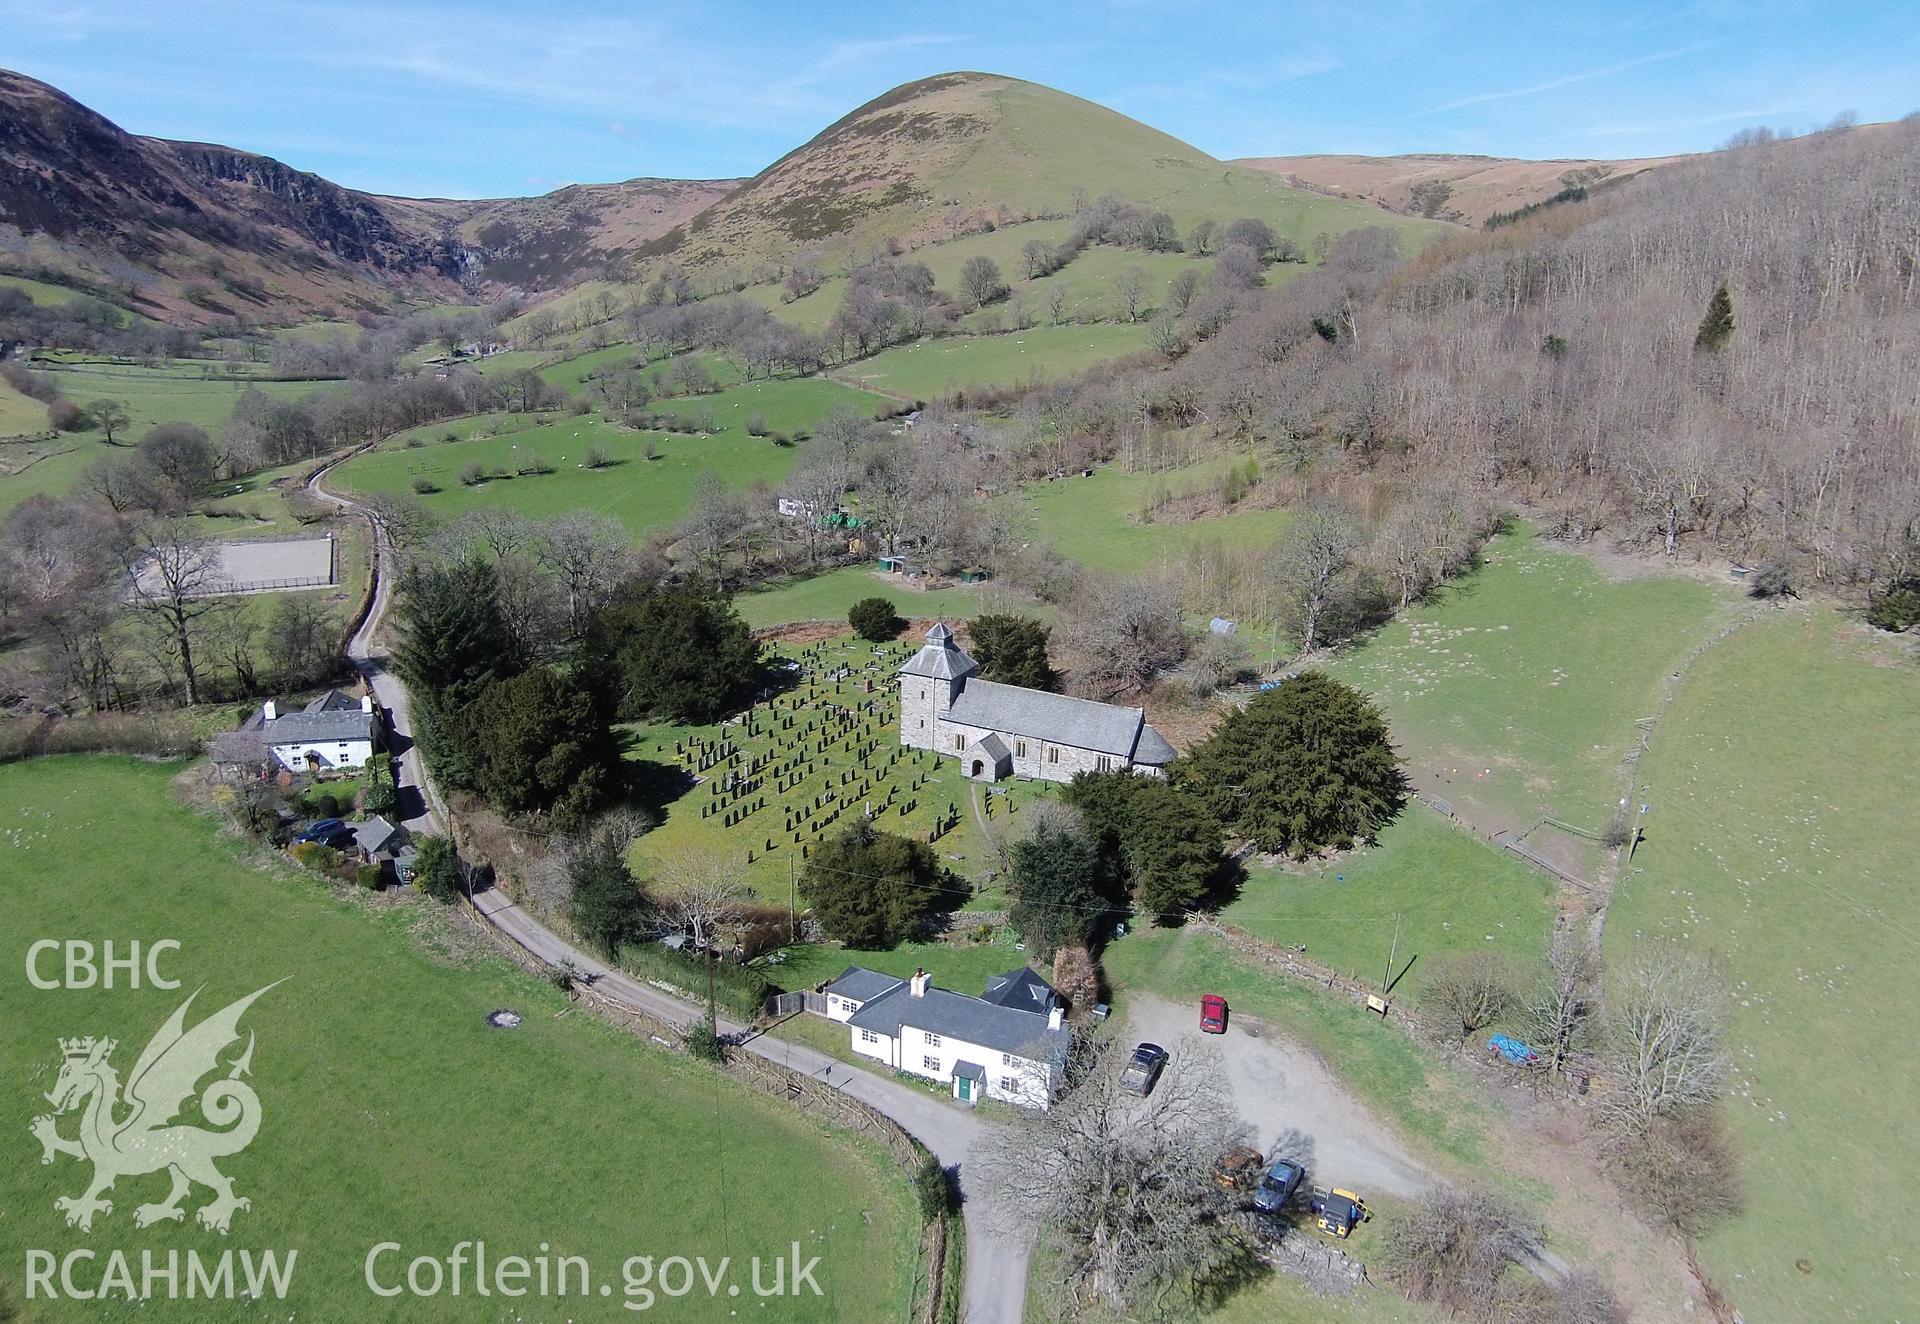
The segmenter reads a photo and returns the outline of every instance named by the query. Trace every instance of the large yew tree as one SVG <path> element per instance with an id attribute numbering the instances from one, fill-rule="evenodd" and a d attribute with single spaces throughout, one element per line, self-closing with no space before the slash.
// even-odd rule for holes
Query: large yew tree
<path id="1" fill-rule="evenodd" d="M 1265 853 L 1289 852 L 1300 859 L 1329 847 L 1343 848 L 1374 837 L 1403 809 L 1409 790 L 1380 711 L 1364 694 L 1323 674 L 1309 672 L 1255 696 L 1245 708 L 1230 715 L 1173 770 L 1178 784 L 1198 795 L 1220 822 Z"/>

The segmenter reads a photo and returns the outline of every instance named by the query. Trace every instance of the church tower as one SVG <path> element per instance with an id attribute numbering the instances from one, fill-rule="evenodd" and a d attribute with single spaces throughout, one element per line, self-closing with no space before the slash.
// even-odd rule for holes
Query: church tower
<path id="1" fill-rule="evenodd" d="M 939 724 L 964 686 L 966 678 L 976 670 L 976 663 L 954 643 L 951 629 L 939 621 L 926 633 L 924 646 L 904 665 L 899 674 L 900 694 L 900 738 L 903 745 L 927 749 L 935 748 Z"/>

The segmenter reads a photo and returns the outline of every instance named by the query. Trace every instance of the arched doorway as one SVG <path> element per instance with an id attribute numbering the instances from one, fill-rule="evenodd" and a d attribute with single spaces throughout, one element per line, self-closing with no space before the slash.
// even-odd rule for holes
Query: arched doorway
<path id="1" fill-rule="evenodd" d="M 983 775 L 985 768 L 983 760 L 977 758 L 972 762 L 970 776 L 977 778 Z"/>

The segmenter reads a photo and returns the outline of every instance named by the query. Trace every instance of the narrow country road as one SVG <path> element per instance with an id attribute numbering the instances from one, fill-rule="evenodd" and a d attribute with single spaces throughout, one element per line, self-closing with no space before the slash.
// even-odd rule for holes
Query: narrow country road
<path id="1" fill-rule="evenodd" d="M 967 1164 L 978 1151 L 987 1130 L 972 1112 L 925 1092 L 849 1066 L 817 1050 L 755 1032 L 743 1041 L 746 1051 L 818 1079 L 876 1109 L 914 1136 L 957 1176 L 966 1230 L 964 1317 L 970 1324 L 1019 1324 L 1024 1315 L 1030 1240 L 1001 1230 L 990 1204 L 966 1186 Z M 404 738 L 408 747 L 395 758 L 396 785 L 417 792 L 419 809 L 403 820 L 409 832 L 448 835 L 449 812 L 430 782 L 414 738 L 408 692 L 377 640 L 392 603 L 393 584 L 385 569 L 391 558 L 382 532 L 376 528 L 371 565 L 375 592 L 366 619 L 348 643 L 348 656 L 387 713 L 389 730 Z M 486 890 L 469 899 L 476 910 L 501 933 L 549 965 L 570 961 L 598 992 L 681 1028 L 705 1014 L 700 1006 L 669 995 L 605 965 L 539 923 L 502 894 Z M 351 511 L 354 502 L 328 491 L 323 483 L 338 460 L 317 470 L 306 485 L 317 499 Z M 721 1032 L 747 1035 L 747 1027 L 722 1019 Z"/>

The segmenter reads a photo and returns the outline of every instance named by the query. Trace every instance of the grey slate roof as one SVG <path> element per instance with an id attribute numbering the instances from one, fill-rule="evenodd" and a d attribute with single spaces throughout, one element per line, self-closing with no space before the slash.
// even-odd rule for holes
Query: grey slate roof
<path id="1" fill-rule="evenodd" d="M 825 992 L 863 1003 L 902 984 L 900 979 L 856 965 L 851 965 L 827 986 Z"/>
<path id="2" fill-rule="evenodd" d="M 370 854 L 389 849 L 401 834 L 400 829 L 380 816 L 376 815 L 362 821 L 349 824 L 357 845 Z"/>
<path id="3" fill-rule="evenodd" d="M 901 668 L 900 675 L 949 680 L 958 679 L 972 674 L 977 668 L 970 656 L 953 643 L 951 630 L 943 623 L 937 623 L 927 632 L 925 645 Z"/>
<path id="4" fill-rule="evenodd" d="M 957 1060 L 953 1069 L 953 1076 L 979 1081 L 984 1081 L 986 1077 L 984 1068 L 978 1064 L 963 1060 Z"/>
<path id="5" fill-rule="evenodd" d="M 309 702 L 302 710 L 306 714 L 341 711 L 361 711 L 361 701 L 335 688 Z"/>
<path id="6" fill-rule="evenodd" d="M 265 724 L 262 733 L 269 744 L 321 743 L 335 741 L 372 740 L 375 733 L 375 716 L 356 707 L 351 710 L 305 711 L 284 714 Z"/>
<path id="7" fill-rule="evenodd" d="M 264 762 L 267 757 L 267 747 L 257 727 L 250 729 L 244 727 L 235 731 L 219 733 L 210 741 L 210 757 L 215 764 L 251 764 Z"/>
<path id="8" fill-rule="evenodd" d="M 1010 757 L 1010 751 L 997 733 L 989 733 L 988 735 L 974 742 L 969 748 L 969 752 L 977 751 L 998 763 Z"/>
<path id="9" fill-rule="evenodd" d="M 850 1026 L 898 1039 L 902 1025 L 1035 1060 L 1063 1055 L 1072 1034 L 1068 1029 L 1049 1030 L 1046 1016 L 989 1003 L 982 999 L 931 987 L 920 997 L 912 997 L 904 984 L 867 1002 L 848 1022 Z"/>
<path id="10" fill-rule="evenodd" d="M 1023 966 L 1007 973 L 991 977 L 987 982 L 982 1000 L 1043 1015 L 1051 1008 L 1056 992 L 1046 980 L 1031 968 Z"/>
<path id="11" fill-rule="evenodd" d="M 969 680 L 950 706 L 947 719 L 955 723 L 1016 734 L 1111 755 L 1131 757 L 1144 722 L 1144 711 L 988 681 Z"/>
<path id="12" fill-rule="evenodd" d="M 1143 724 L 1133 758 L 1136 763 L 1149 766 L 1163 767 L 1177 757 L 1177 752 L 1151 724 Z"/>

